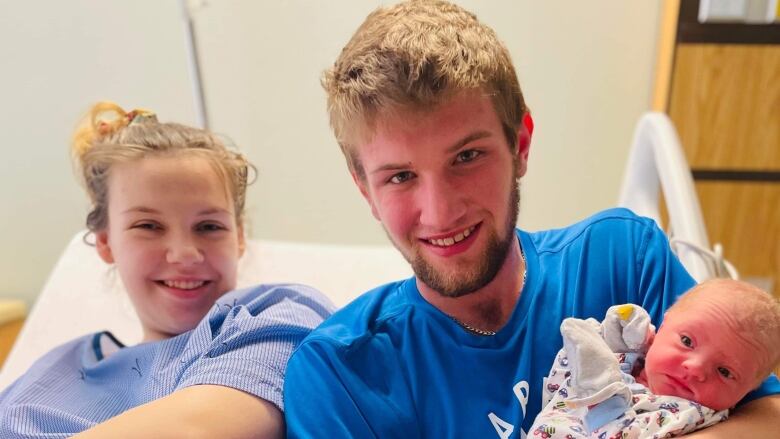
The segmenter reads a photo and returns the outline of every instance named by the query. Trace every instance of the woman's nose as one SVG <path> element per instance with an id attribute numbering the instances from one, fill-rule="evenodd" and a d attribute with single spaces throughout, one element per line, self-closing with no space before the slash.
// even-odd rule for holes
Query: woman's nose
<path id="1" fill-rule="evenodd" d="M 193 240 L 189 238 L 180 237 L 172 239 L 169 242 L 166 257 L 167 262 L 173 264 L 189 265 L 201 263 L 204 259 L 201 251 Z"/>

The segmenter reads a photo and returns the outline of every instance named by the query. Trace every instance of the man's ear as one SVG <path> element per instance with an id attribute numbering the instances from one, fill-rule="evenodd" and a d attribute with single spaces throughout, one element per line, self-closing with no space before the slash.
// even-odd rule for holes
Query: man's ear
<path id="1" fill-rule="evenodd" d="M 361 194 L 366 201 L 369 205 L 371 209 L 372 214 L 374 218 L 381 221 L 374 203 L 368 190 L 367 183 L 364 177 L 362 177 L 354 170 L 350 170 L 350 173 L 354 182 L 358 188 Z"/>
<path id="2" fill-rule="evenodd" d="M 531 140 L 534 128 L 534 123 L 529 111 L 524 116 L 520 127 L 517 134 L 517 155 L 518 177 L 523 177 L 527 171 L 527 167 L 530 150 Z"/>
<path id="3" fill-rule="evenodd" d="M 106 263 L 111 264 L 115 262 L 109 242 L 108 231 L 104 229 L 104 230 L 95 233 L 96 241 L 96 249 L 101 259 Z"/>

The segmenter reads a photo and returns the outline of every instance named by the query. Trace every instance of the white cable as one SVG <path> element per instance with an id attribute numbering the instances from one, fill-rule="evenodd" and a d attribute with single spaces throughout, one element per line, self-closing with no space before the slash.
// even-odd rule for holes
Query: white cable
<path id="1" fill-rule="evenodd" d="M 713 250 L 708 249 L 690 241 L 673 237 L 670 237 L 670 245 L 675 254 L 677 253 L 677 245 L 680 244 L 696 251 L 701 256 L 709 259 L 714 263 L 716 271 L 716 277 L 728 277 L 735 280 L 739 280 L 739 274 L 734 265 L 724 258 L 722 245 L 719 242 L 714 245 Z"/>

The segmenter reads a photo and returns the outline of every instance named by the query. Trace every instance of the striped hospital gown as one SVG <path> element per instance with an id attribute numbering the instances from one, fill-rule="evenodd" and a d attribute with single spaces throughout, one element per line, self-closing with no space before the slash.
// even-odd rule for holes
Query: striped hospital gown
<path id="1" fill-rule="evenodd" d="M 84 336 L 56 348 L 37 361 L 25 374 L 0 394 L 0 438 L 66 437 L 82 431 L 132 408 L 165 396 L 185 387 L 201 384 L 221 385 L 241 390 L 271 402 L 283 410 L 282 390 L 286 363 L 293 350 L 308 333 L 332 312 L 333 306 L 322 294 L 311 288 L 299 285 L 263 285 L 229 293 L 217 301 L 212 309 L 193 330 L 169 339 L 125 347 L 108 332 Z"/>

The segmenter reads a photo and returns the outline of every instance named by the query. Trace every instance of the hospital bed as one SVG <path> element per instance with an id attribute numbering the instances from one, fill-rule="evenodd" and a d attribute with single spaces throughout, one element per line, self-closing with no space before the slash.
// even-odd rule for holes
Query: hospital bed
<path id="1" fill-rule="evenodd" d="M 141 340 L 140 326 L 131 305 L 118 280 L 118 274 L 100 260 L 94 248 L 83 242 L 84 232 L 79 232 L 70 242 L 54 268 L 29 316 L 0 374 L 0 389 L 5 387 L 28 368 L 34 360 L 55 346 L 83 334 L 108 329 L 128 345 Z M 651 113 L 642 117 L 637 127 L 618 204 L 659 221 L 658 201 L 662 193 L 668 206 L 670 227 L 674 241 L 685 242 L 678 251 L 682 262 L 698 281 L 717 275 L 718 257 L 701 257 L 707 252 L 711 253 L 690 172 L 672 124 L 664 114 Z M 398 252 L 390 246 L 351 246 L 264 241 L 251 240 L 240 262 L 238 286 L 246 286 L 259 283 L 293 282 L 313 285 L 328 295 L 337 306 L 343 306 L 358 294 L 382 283 L 410 276 L 412 271 Z"/>

